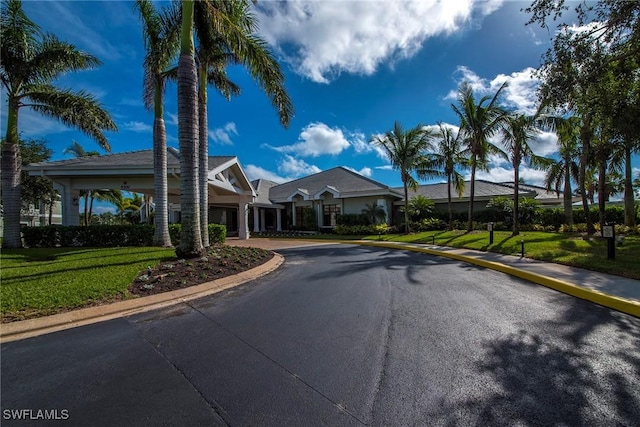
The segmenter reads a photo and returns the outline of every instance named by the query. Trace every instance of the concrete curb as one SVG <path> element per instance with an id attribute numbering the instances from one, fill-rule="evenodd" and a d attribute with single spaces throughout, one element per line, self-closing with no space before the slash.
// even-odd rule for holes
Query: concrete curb
<path id="1" fill-rule="evenodd" d="M 284 256 L 274 252 L 274 257 L 266 263 L 247 271 L 202 284 L 179 290 L 127 300 L 105 305 L 80 309 L 54 315 L 15 322 L 0 325 L 0 343 L 8 342 L 104 321 L 178 304 L 220 292 L 256 279 L 274 271 L 284 262 Z"/>
<path id="2" fill-rule="evenodd" d="M 610 295 L 594 290 L 583 288 L 561 280 L 526 271 L 500 263 L 457 254 L 438 251 L 426 248 L 421 248 L 394 243 L 355 241 L 344 241 L 341 243 L 355 244 L 365 246 L 373 246 L 394 249 L 400 249 L 430 254 L 449 258 L 477 265 L 498 271 L 527 280 L 569 295 L 582 299 L 640 318 L 640 303 L 632 300 Z"/>

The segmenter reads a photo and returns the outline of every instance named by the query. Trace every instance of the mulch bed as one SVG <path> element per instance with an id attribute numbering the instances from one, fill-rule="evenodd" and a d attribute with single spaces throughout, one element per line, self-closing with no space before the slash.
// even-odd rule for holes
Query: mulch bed
<path id="1" fill-rule="evenodd" d="M 129 292 L 136 295 L 145 296 L 184 288 L 208 282 L 248 270 L 263 264 L 273 258 L 273 252 L 257 248 L 231 246 L 219 244 L 215 244 L 210 247 L 206 255 L 201 258 L 174 260 L 163 262 L 159 265 L 142 271 L 129 287 Z"/>

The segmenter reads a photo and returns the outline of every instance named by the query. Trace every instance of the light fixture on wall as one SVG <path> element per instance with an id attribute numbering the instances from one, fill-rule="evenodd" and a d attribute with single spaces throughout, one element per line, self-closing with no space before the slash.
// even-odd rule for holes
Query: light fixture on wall
<path id="1" fill-rule="evenodd" d="M 79 197 L 75 196 L 76 197 L 73 197 L 72 201 L 74 206 L 79 206 Z"/>

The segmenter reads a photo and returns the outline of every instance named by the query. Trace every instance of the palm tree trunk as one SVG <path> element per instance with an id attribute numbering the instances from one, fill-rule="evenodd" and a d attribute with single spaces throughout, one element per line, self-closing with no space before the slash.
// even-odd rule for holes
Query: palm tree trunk
<path id="1" fill-rule="evenodd" d="M 91 197 L 89 208 L 89 209 L 88 215 L 89 221 L 87 225 L 90 225 L 92 216 L 92 211 L 93 205 L 95 198 L 93 197 Z"/>
<path id="2" fill-rule="evenodd" d="M 634 228 L 635 226 L 635 208 L 634 193 L 632 185 L 632 175 L 631 150 L 628 143 L 624 147 L 625 153 L 625 164 L 624 195 L 625 223 L 626 226 Z"/>
<path id="3" fill-rule="evenodd" d="M 182 21 L 181 52 L 178 65 L 178 119 L 180 154 L 181 186 L 181 209 L 182 223 L 180 239 L 180 244 L 176 249 L 176 253 L 179 257 L 190 258 L 201 256 L 204 252 L 200 230 L 198 156 L 199 129 L 198 124 L 197 73 L 194 57 L 193 28 L 193 21 L 194 5 L 192 0 L 182 0 Z"/>
<path id="4" fill-rule="evenodd" d="M 449 230 L 453 229 L 452 224 L 453 219 L 452 221 L 451 191 L 451 174 L 447 174 L 447 187 L 448 211 L 449 217 L 448 228 Z"/>
<path id="5" fill-rule="evenodd" d="M 469 204 L 468 211 L 468 224 L 467 231 L 469 232 L 473 231 L 473 207 L 474 201 L 475 183 L 476 161 L 476 156 L 477 155 L 473 154 L 472 159 L 471 169 L 470 186 Z"/>
<path id="6" fill-rule="evenodd" d="M 565 221 L 566 225 L 573 225 L 573 210 L 572 199 L 571 176 L 571 166 L 572 160 L 570 157 L 564 159 L 565 165 L 564 183 L 563 198 L 563 202 Z"/>
<path id="7" fill-rule="evenodd" d="M 515 178 L 514 187 L 514 197 L 513 218 L 513 225 L 512 236 L 516 236 L 519 235 L 519 167 L 514 165 L 514 180 Z"/>
<path id="8" fill-rule="evenodd" d="M 202 241 L 203 246 L 207 249 L 210 245 L 208 231 L 208 129 L 207 106 L 207 66 L 201 63 L 199 70 L 199 76 L 200 80 L 198 90 L 199 133 L 199 167 L 200 201 L 200 218 Z"/>
<path id="9" fill-rule="evenodd" d="M 598 203 L 599 221 L 602 231 L 602 226 L 605 225 L 606 219 L 606 203 L 607 195 L 605 194 L 606 178 L 606 163 L 603 159 L 599 159 L 598 164 L 599 175 L 598 180 Z"/>
<path id="10" fill-rule="evenodd" d="M 408 187 L 406 178 L 403 174 L 403 184 L 404 188 L 405 204 L 404 208 L 405 226 L 405 234 L 409 234 L 410 232 L 409 220 L 408 205 Z"/>
<path id="11" fill-rule="evenodd" d="M 580 156 L 579 175 L 579 185 L 581 192 L 582 205 L 585 217 L 587 232 L 591 236 L 595 231 L 590 215 L 586 191 L 586 170 L 590 155 L 591 138 L 592 136 L 590 127 L 591 121 L 590 115 L 585 116 L 585 117 L 580 130 L 580 135 L 582 144 L 582 148 Z"/>
<path id="12" fill-rule="evenodd" d="M 154 178 L 154 190 L 155 210 L 154 219 L 155 227 L 153 244 L 156 246 L 169 247 L 172 245 L 168 227 L 168 203 L 167 158 L 166 129 L 163 117 L 164 112 L 163 103 L 163 91 L 158 83 L 155 89 L 154 98 L 154 116 L 155 114 L 153 133 Z"/>
<path id="13" fill-rule="evenodd" d="M 88 224 L 88 208 L 90 196 L 90 190 L 85 190 L 86 192 L 84 196 L 84 200 L 85 200 L 84 204 L 83 213 L 83 220 L 84 224 L 82 225 L 87 226 Z"/>
<path id="14" fill-rule="evenodd" d="M 20 227 L 20 209 L 21 205 L 20 192 L 21 158 L 18 143 L 18 99 L 10 97 L 7 114 L 7 129 L 5 142 L 2 147 L 2 157 L 1 162 L 2 172 L 1 176 L 3 207 L 3 234 L 2 247 L 7 248 L 18 248 L 22 247 Z"/>

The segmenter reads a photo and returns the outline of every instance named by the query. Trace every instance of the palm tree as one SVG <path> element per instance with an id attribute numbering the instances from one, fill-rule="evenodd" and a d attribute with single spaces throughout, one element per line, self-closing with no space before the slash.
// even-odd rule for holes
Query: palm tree
<path id="1" fill-rule="evenodd" d="M 279 116 L 281 124 L 286 128 L 293 114 L 293 106 L 284 86 L 284 76 L 277 61 L 268 49 L 266 42 L 254 34 L 258 27 L 255 17 L 250 10 L 250 3 L 243 0 L 236 0 L 219 3 L 211 2 L 195 2 L 194 25 L 198 43 L 197 55 L 199 83 L 198 89 L 200 138 L 199 156 L 200 198 L 200 217 L 203 246 L 209 247 L 207 227 L 208 219 L 208 200 L 207 187 L 208 162 L 207 85 L 213 85 L 227 100 L 232 95 L 238 95 L 241 89 L 227 78 L 226 67 L 228 63 L 238 63 L 244 66 L 270 99 Z M 212 23 L 221 11 L 224 16 L 223 28 L 216 28 Z"/>
<path id="2" fill-rule="evenodd" d="M 375 135 L 371 138 L 370 142 L 379 146 L 384 149 L 390 161 L 393 168 L 400 171 L 404 192 L 404 200 L 405 234 L 410 232 L 408 205 L 409 198 L 408 193 L 409 188 L 415 191 L 418 187 L 418 183 L 412 174 L 417 171 L 430 168 L 427 156 L 427 150 L 432 149 L 431 138 L 431 134 L 421 125 L 405 131 L 400 123 L 396 121 L 392 130 L 380 135 Z"/>
<path id="3" fill-rule="evenodd" d="M 531 148 L 529 141 L 533 139 L 541 131 L 536 125 L 539 114 L 529 116 L 522 114 L 514 114 L 507 117 L 502 129 L 503 144 L 506 152 L 508 155 L 514 170 L 514 190 L 513 227 L 512 236 L 519 235 L 519 190 L 520 180 L 519 169 L 523 161 L 532 167 L 541 168 L 547 167 L 551 164 L 551 160 L 541 156 L 536 155 Z"/>
<path id="4" fill-rule="evenodd" d="M 154 111 L 153 142 L 154 176 L 155 221 L 154 245 L 168 247 L 172 245 L 168 227 L 168 201 L 166 129 L 164 119 L 164 94 L 168 71 L 177 54 L 180 34 L 177 20 L 179 16 L 177 4 L 173 2 L 170 9 L 165 9 L 160 12 L 156 10 L 151 0 L 137 0 L 135 6 L 139 13 L 143 26 L 143 35 L 146 52 L 144 63 L 143 100 L 146 108 Z"/>
<path id="5" fill-rule="evenodd" d="M 573 211 L 572 200 L 573 192 L 571 183 L 572 179 L 578 183 L 579 171 L 579 165 L 576 161 L 579 155 L 579 117 L 575 116 L 568 117 L 550 116 L 543 119 L 544 126 L 554 130 L 558 138 L 558 144 L 560 159 L 555 162 L 550 164 L 545 175 L 545 185 L 548 190 L 555 190 L 558 195 L 560 192 L 560 188 L 563 187 L 563 207 L 565 220 L 565 224 L 569 225 L 573 225 Z"/>
<path id="6" fill-rule="evenodd" d="M 85 91 L 74 92 L 69 89 L 62 89 L 50 84 L 59 76 L 68 72 L 90 69 L 100 64 L 99 60 L 93 56 L 78 50 L 71 44 L 61 41 L 53 35 L 43 33 L 39 26 L 27 17 L 19 0 L 4 0 L 0 20 L 0 40 L 2 40 L 0 51 L 0 79 L 5 90 L 8 105 L 7 112 L 6 141 L 2 148 L 2 191 L 4 211 L 4 227 L 3 246 L 9 248 L 21 247 L 20 226 L 20 177 L 21 163 L 18 145 L 18 114 L 20 108 L 27 107 L 48 117 L 56 119 L 67 125 L 75 127 L 94 139 L 106 150 L 110 150 L 109 144 L 104 134 L 105 130 L 117 130 L 115 123 L 94 97 Z"/>
<path id="7" fill-rule="evenodd" d="M 469 151 L 471 172 L 470 183 L 470 196 L 468 214 L 468 226 L 467 231 L 473 231 L 473 212 L 475 193 L 475 174 L 478 167 L 486 169 L 488 157 L 490 153 L 498 154 L 507 157 L 500 149 L 488 140 L 498 132 L 507 115 L 497 104 L 498 98 L 503 89 L 507 86 L 507 82 L 503 83 L 493 97 L 485 96 L 476 102 L 471 85 L 466 82 L 461 85 L 458 95 L 458 105 L 450 105 L 460 120 L 460 131 Z"/>
<path id="8" fill-rule="evenodd" d="M 372 225 L 376 225 L 379 221 L 384 223 L 386 220 L 386 213 L 383 207 L 378 205 L 375 202 L 370 205 L 365 203 L 365 208 L 362 209 L 362 214 L 367 216 L 368 220 L 370 221 Z"/>
<path id="9" fill-rule="evenodd" d="M 463 168 L 467 166 L 469 161 L 468 157 L 468 150 L 465 149 L 459 132 L 454 133 L 453 129 L 449 126 L 445 126 L 442 122 L 438 122 L 438 131 L 436 135 L 439 141 L 435 144 L 434 151 L 428 155 L 431 164 L 436 168 L 440 170 L 447 180 L 448 213 L 449 217 L 448 228 L 452 229 L 453 220 L 452 207 L 452 196 L 451 192 L 452 186 L 461 198 L 464 191 L 465 184 L 463 175 L 458 172 L 458 168 Z"/>
<path id="10" fill-rule="evenodd" d="M 81 157 L 92 156 L 98 156 L 101 154 L 96 151 L 86 151 L 80 144 L 75 141 L 71 141 L 73 143 L 63 150 L 63 154 L 70 154 L 77 158 Z M 89 220 L 91 216 L 91 212 L 89 210 L 89 205 L 93 205 L 93 190 L 85 189 L 79 191 L 79 196 L 84 198 L 84 206 L 83 225 L 89 225 Z"/>
<path id="11" fill-rule="evenodd" d="M 200 152 L 198 107 L 197 70 L 194 58 L 194 41 L 193 37 L 194 15 L 197 20 L 206 16 L 204 28 L 212 29 L 216 38 L 223 42 L 223 51 L 228 51 L 241 63 L 247 67 L 250 73 L 258 82 L 270 98 L 280 117 L 281 122 L 286 126 L 293 114 L 293 106 L 283 86 L 284 77 L 277 63 L 266 47 L 266 43 L 252 34 L 256 26 L 239 25 L 234 19 L 232 11 L 237 7 L 250 19 L 248 2 L 244 0 L 228 1 L 205 0 L 196 2 L 189 0 L 182 0 L 181 52 L 178 67 L 178 112 L 181 161 L 181 184 L 182 226 L 180 244 L 176 251 L 179 256 L 190 257 L 202 255 L 204 248 L 202 241 L 200 214 L 200 189 L 199 164 Z M 197 24 L 199 41 L 210 40 L 202 35 L 201 25 Z M 219 52 L 219 44 L 215 49 Z"/>

